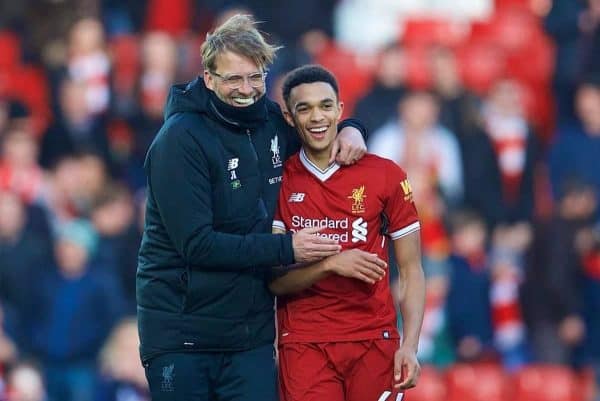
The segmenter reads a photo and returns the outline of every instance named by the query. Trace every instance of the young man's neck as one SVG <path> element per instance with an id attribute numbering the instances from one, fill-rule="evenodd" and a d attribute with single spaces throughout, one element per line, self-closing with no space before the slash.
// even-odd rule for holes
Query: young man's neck
<path id="1" fill-rule="evenodd" d="M 309 149 L 305 146 L 303 148 L 305 154 L 310 161 L 321 170 L 326 170 L 330 165 L 329 161 L 331 150 L 330 148 L 320 151 L 316 151 Z"/>

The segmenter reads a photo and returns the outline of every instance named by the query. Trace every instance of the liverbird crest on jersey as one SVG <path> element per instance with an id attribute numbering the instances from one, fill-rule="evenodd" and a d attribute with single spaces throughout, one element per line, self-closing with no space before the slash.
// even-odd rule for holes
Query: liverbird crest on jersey
<path id="1" fill-rule="evenodd" d="M 352 213 L 359 214 L 365 212 L 364 199 L 366 198 L 365 191 L 365 186 L 363 185 L 353 189 L 351 195 L 347 197 L 353 200 L 352 207 Z"/>

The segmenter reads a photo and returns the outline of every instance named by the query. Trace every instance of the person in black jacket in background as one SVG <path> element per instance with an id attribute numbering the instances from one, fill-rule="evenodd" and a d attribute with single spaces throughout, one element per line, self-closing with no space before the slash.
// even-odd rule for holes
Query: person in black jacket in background
<path id="1" fill-rule="evenodd" d="M 273 344 L 275 335 L 273 297 L 266 285 L 272 266 L 316 261 L 340 251 L 340 246 L 334 241 L 318 236 L 314 228 L 287 235 L 271 235 L 270 231 L 281 179 L 283 162 L 300 147 L 294 129 L 287 125 L 278 106 L 264 96 L 266 69 L 273 59 L 276 48 L 267 44 L 250 17 L 236 15 L 208 34 L 202 49 L 204 76 L 184 86 L 173 86 L 167 102 L 164 123 L 149 149 L 145 163 L 148 188 L 145 227 L 139 254 L 137 277 L 137 306 L 141 356 L 154 401 L 256 400 L 271 401 L 277 398 Z M 351 164 L 366 152 L 360 124 L 346 120 L 331 157 L 344 164 Z"/>

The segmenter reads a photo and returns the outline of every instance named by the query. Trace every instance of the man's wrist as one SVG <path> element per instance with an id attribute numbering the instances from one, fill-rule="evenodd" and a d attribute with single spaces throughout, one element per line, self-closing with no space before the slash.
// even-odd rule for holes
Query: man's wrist
<path id="1" fill-rule="evenodd" d="M 408 341 L 402 341 L 400 348 L 409 350 L 415 353 L 416 355 L 418 348 L 418 342 Z"/>

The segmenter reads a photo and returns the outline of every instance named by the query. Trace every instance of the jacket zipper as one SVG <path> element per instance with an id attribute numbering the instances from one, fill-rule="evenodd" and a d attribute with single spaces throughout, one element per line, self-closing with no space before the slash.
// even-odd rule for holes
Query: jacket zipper
<path id="1" fill-rule="evenodd" d="M 259 171 L 260 181 L 259 179 L 260 191 L 260 196 L 262 199 L 262 172 L 257 152 L 251 136 L 251 131 L 247 127 L 246 132 L 251 149 L 253 153 L 254 159 L 257 163 L 257 171 Z M 251 282 L 251 302 L 250 307 L 248 311 L 245 330 L 248 337 L 250 336 L 250 327 L 249 320 L 253 313 L 253 309 L 256 303 L 256 290 L 253 279 Z M 253 267 L 253 272 L 256 273 L 256 269 L 257 268 Z"/>
<path id="2" fill-rule="evenodd" d="M 257 162 L 258 160 L 258 155 L 256 149 L 252 140 L 251 135 L 250 129 L 246 129 L 246 133 L 250 144 L 250 146 L 253 152 L 254 158 Z"/>

